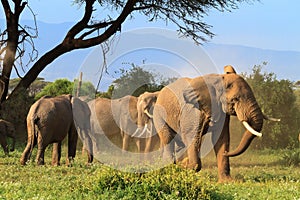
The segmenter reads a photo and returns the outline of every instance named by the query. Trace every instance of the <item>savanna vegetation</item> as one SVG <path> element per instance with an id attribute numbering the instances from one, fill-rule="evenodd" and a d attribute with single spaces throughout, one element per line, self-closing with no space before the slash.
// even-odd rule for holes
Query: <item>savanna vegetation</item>
<path id="1" fill-rule="evenodd" d="M 174 165 L 144 173 L 132 173 L 121 171 L 115 169 L 97 162 L 90 165 L 86 165 L 86 155 L 83 156 L 79 151 L 72 168 L 64 165 L 57 167 L 51 167 L 51 148 L 47 149 L 45 158 L 46 166 L 37 166 L 32 162 L 25 166 L 19 165 L 19 159 L 21 154 L 22 148 L 18 148 L 15 152 L 11 153 L 9 157 L 4 157 L 4 153 L 0 152 L 0 169 L 1 173 L 0 182 L 0 199 L 93 199 L 185 199 L 217 199 L 236 200 L 243 199 L 247 200 L 258 199 L 282 199 L 291 200 L 300 198 L 300 168 L 293 165 L 287 165 L 283 157 L 285 153 L 290 154 L 291 150 L 261 150 L 257 151 L 251 150 L 239 157 L 231 159 L 232 176 L 235 181 L 227 183 L 217 183 L 217 169 L 214 155 L 210 154 L 203 159 L 203 168 L 200 172 L 196 173 L 194 171 L 183 169 L 178 166 Z M 64 148 L 63 156 L 66 153 Z"/>
<path id="2" fill-rule="evenodd" d="M 132 173 L 115 169 L 96 161 L 91 165 L 86 165 L 86 157 L 78 150 L 76 159 L 72 166 L 67 168 L 62 161 L 62 166 L 56 167 L 51 167 L 51 146 L 47 149 L 45 159 L 47 165 L 39 167 L 33 162 L 36 150 L 34 151 L 32 161 L 26 166 L 19 166 L 19 159 L 24 148 L 23 144 L 19 143 L 15 152 L 11 152 L 9 157 L 5 157 L 4 153 L 0 150 L 0 168 L 3 173 L 0 179 L 0 199 L 300 199 L 299 189 L 300 185 L 300 145 L 297 139 L 299 125 L 290 118 L 290 113 L 296 113 L 295 121 L 299 117 L 295 111 L 300 108 L 296 102 L 299 98 L 297 85 L 288 80 L 277 80 L 276 75 L 272 73 L 264 72 L 264 64 L 253 67 L 252 73 L 243 75 L 251 85 L 261 106 L 268 115 L 281 118 L 283 122 L 267 122 L 263 132 L 265 136 L 261 139 L 257 138 L 248 151 L 239 157 L 231 158 L 231 173 L 234 181 L 221 184 L 217 183 L 217 170 L 215 158 L 212 152 L 203 158 L 203 169 L 198 173 L 174 165 L 144 173 Z M 72 89 L 77 88 L 72 81 L 61 79 L 48 84 L 35 95 L 58 95 L 60 90 L 72 93 Z M 111 94 L 118 89 L 118 80 L 138 80 L 133 78 L 138 72 L 151 76 L 156 76 L 146 72 L 134 65 L 132 70 L 121 73 L 120 79 L 115 80 L 115 87 L 109 87 L 108 91 L 98 95 L 106 95 Z M 243 132 L 239 124 L 233 120 L 231 128 L 232 134 L 239 134 Z M 232 137 L 232 148 L 240 138 Z M 266 91 L 272 93 L 272 98 L 265 97 Z M 289 133 L 278 131 L 288 128 Z M 66 146 L 64 146 L 63 155 L 66 155 Z M 90 83 L 83 83 L 88 86 L 82 88 L 89 88 Z M 286 112 L 277 112 L 276 108 Z M 284 122 L 284 118 L 291 119 Z M 291 127 L 286 123 L 291 123 Z M 272 136 L 277 133 L 277 137 Z M 273 90 L 278 92 L 274 94 Z"/>
<path id="3" fill-rule="evenodd" d="M 37 17 L 30 7 L 29 1 L 17 0 L 12 1 L 2 0 L 1 4 L 5 15 L 6 25 L 1 31 L 0 53 L 1 57 L 0 91 L 1 105 L 0 117 L 16 123 L 19 142 L 15 152 L 11 152 L 9 157 L 5 157 L 0 149 L 0 199 L 299 199 L 300 177 L 299 163 L 300 159 L 300 148 L 297 138 L 300 129 L 299 124 L 300 86 L 288 80 L 277 80 L 275 74 L 262 72 L 262 66 L 256 66 L 251 74 L 245 74 L 245 78 L 253 88 L 259 103 L 266 114 L 282 119 L 282 123 L 267 122 L 263 130 L 264 137 L 255 141 L 250 150 L 241 156 L 231 159 L 233 182 L 221 184 L 217 184 L 217 172 L 214 155 L 209 155 L 203 159 L 203 170 L 198 173 L 183 169 L 178 166 L 172 166 L 145 173 L 135 173 L 123 172 L 109 167 L 97 162 L 91 165 L 86 165 L 86 157 L 79 153 L 72 167 L 64 166 L 50 167 L 50 147 L 47 151 L 45 166 L 36 166 L 33 161 L 26 166 L 19 165 L 19 159 L 24 148 L 26 137 L 25 118 L 30 105 L 42 95 L 55 95 L 76 91 L 76 86 L 68 80 L 61 79 L 51 83 L 46 82 L 38 76 L 51 62 L 68 52 L 101 44 L 104 53 L 108 53 L 109 47 L 106 43 L 108 39 L 122 30 L 122 23 L 127 20 L 134 20 L 134 14 L 138 13 L 146 16 L 150 22 L 160 20 L 174 23 L 182 35 L 191 37 L 197 42 L 201 42 L 214 35 L 210 30 L 211 26 L 203 22 L 203 17 L 211 9 L 217 9 L 221 11 L 235 9 L 242 0 L 188 1 L 137 1 L 133 0 L 117 1 L 76 0 L 74 3 L 85 7 L 83 17 L 68 30 L 61 42 L 40 56 L 35 48 L 34 41 L 38 35 L 38 29 L 35 22 L 33 27 L 27 26 L 21 21 L 22 12 L 27 8 L 32 13 L 34 23 Z M 105 92 L 98 94 L 111 98 L 113 93 L 118 94 L 118 89 L 122 92 L 127 91 L 125 82 L 133 73 L 124 71 L 123 76 Z M 83 83 L 82 87 L 84 91 L 81 95 L 95 94 L 96 89 L 89 83 Z M 146 85 L 136 92 L 136 96 L 144 90 L 159 90 L 160 85 Z M 242 133 L 240 125 L 233 121 L 231 126 L 233 134 Z M 114 14 L 102 16 L 99 12 L 103 7 L 110 11 Z M 149 81 L 153 83 L 151 75 L 135 67 L 132 72 L 148 74 Z M 10 80 L 13 69 L 20 75 L 19 79 Z M 67 152 L 64 146 L 63 156 Z M 236 144 L 233 137 L 232 145 Z"/>

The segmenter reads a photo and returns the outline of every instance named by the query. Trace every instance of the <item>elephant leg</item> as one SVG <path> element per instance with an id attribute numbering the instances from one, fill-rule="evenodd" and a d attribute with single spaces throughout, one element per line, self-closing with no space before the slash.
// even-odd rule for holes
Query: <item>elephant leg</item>
<path id="1" fill-rule="evenodd" d="M 195 170 L 196 172 L 200 171 L 202 167 L 201 160 L 199 156 L 199 151 L 197 147 L 193 142 L 188 148 L 187 151 L 188 157 L 188 161 L 187 168 Z"/>
<path id="2" fill-rule="evenodd" d="M 165 161 L 167 161 L 167 163 L 171 163 L 175 164 L 176 163 L 175 156 L 175 143 L 174 139 L 175 135 L 174 131 L 168 126 L 165 124 L 159 131 L 159 135 L 161 143 L 162 153 L 163 154 L 162 156 Z"/>
<path id="3" fill-rule="evenodd" d="M 213 134 L 213 142 L 215 143 L 214 148 L 217 160 L 218 172 L 219 182 L 222 182 L 227 180 L 231 180 L 230 171 L 229 157 L 225 156 L 224 157 L 224 152 L 229 152 L 230 137 L 229 132 L 229 126 L 230 116 L 226 116 L 223 128 L 221 134 L 219 138 L 215 138 L 216 136 L 214 137 L 215 134 Z M 214 142 L 217 141 L 216 143 Z"/>
<path id="4" fill-rule="evenodd" d="M 141 138 L 136 138 L 135 141 L 137 148 L 137 152 L 140 153 L 142 152 L 141 148 L 142 150 L 141 145 L 141 141 L 142 143 Z"/>
<path id="5" fill-rule="evenodd" d="M 148 136 L 150 137 L 145 138 L 145 148 L 144 152 L 147 153 L 151 152 L 152 150 L 152 142 L 153 136 Z"/>
<path id="6" fill-rule="evenodd" d="M 122 131 L 122 133 L 121 133 L 123 137 L 122 142 L 122 148 L 123 152 L 128 151 L 129 147 L 129 144 L 130 136 Z"/>
<path id="7" fill-rule="evenodd" d="M 0 135 L 1 139 L 0 137 L 0 143 L 4 151 L 5 155 L 8 155 L 9 154 L 7 141 L 6 140 L 7 138 L 5 136 L 1 137 Z"/>
<path id="8" fill-rule="evenodd" d="M 61 151 L 61 142 L 57 142 L 59 143 L 53 143 L 52 158 L 52 166 L 58 166 L 60 165 Z"/>
<path id="9" fill-rule="evenodd" d="M 184 147 L 185 149 L 185 145 L 183 141 L 182 140 L 182 139 L 178 133 L 175 137 L 176 147 L 177 145 L 176 152 L 180 152 Z"/>
<path id="10" fill-rule="evenodd" d="M 84 145 L 87 150 L 88 159 L 88 163 L 92 163 L 93 161 L 93 144 L 91 139 L 89 135 L 90 134 L 86 134 L 86 136 L 85 140 Z"/>
<path id="11" fill-rule="evenodd" d="M 46 164 L 44 162 L 44 153 L 46 148 L 48 144 L 46 144 L 41 135 L 43 134 L 39 134 L 37 138 L 38 151 L 37 152 L 36 159 L 37 165 L 42 165 Z"/>
<path id="12" fill-rule="evenodd" d="M 12 137 L 12 141 L 13 139 L 12 144 L 12 145 L 10 149 L 10 151 L 14 151 L 15 149 L 16 138 L 14 137 Z"/>
<path id="13" fill-rule="evenodd" d="M 178 161 L 180 162 L 187 168 L 195 170 L 196 172 L 200 171 L 202 167 L 201 160 L 199 156 L 200 149 L 198 143 L 197 145 L 196 139 L 194 134 L 195 130 L 193 130 L 188 133 L 186 133 L 182 131 L 182 136 L 180 139 L 180 141 L 182 137 L 183 143 L 184 144 L 185 144 L 187 148 L 188 149 L 184 152 L 180 152 L 178 156 Z"/>
<path id="14" fill-rule="evenodd" d="M 68 152 L 66 164 L 69 166 L 70 166 L 74 159 L 76 155 L 76 149 L 78 138 L 78 134 L 74 123 L 72 123 L 68 133 Z"/>
<path id="15" fill-rule="evenodd" d="M 39 143 L 38 145 L 38 149 L 36 159 L 37 165 L 42 165 L 46 164 L 44 162 L 44 154 L 46 147 L 44 147 L 42 143 Z"/>

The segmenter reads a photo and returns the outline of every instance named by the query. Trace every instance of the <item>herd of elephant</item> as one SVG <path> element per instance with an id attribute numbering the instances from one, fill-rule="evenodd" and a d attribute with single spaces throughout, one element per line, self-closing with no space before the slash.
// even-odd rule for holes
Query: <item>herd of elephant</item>
<path id="1" fill-rule="evenodd" d="M 27 144 L 19 161 L 24 166 L 29 159 L 35 144 L 38 147 L 36 161 L 38 165 L 44 165 L 44 153 L 47 146 L 53 142 L 52 165 L 60 165 L 61 145 L 64 138 L 68 135 L 68 163 L 75 157 L 78 135 L 82 141 L 84 146 L 88 153 L 88 162 L 92 163 L 95 150 L 95 139 L 97 134 L 103 134 L 108 137 L 118 135 L 122 137 L 122 151 L 128 151 L 129 140 L 133 139 L 136 143 L 138 152 L 152 152 L 154 136 L 159 138 L 159 149 L 163 159 L 174 163 L 186 156 L 186 167 L 197 171 L 201 169 L 200 153 L 202 138 L 206 133 L 211 132 L 211 138 L 217 161 L 219 181 L 230 180 L 230 172 L 229 157 L 240 155 L 247 149 L 255 137 L 260 137 L 264 119 L 279 121 L 279 120 L 265 116 L 258 104 L 250 87 L 244 79 L 236 73 L 232 66 L 224 66 L 224 74 L 211 74 L 193 78 L 181 78 L 166 86 L 158 92 L 146 92 L 138 97 L 128 96 L 118 99 L 97 98 L 87 103 L 79 98 L 68 95 L 54 97 L 44 96 L 32 105 L 27 116 L 27 129 L 28 137 Z M 240 143 L 236 149 L 229 151 L 230 141 L 229 124 L 230 116 L 237 116 L 238 120 L 242 122 L 246 129 Z M 5 121 L 1 120 L 0 129 L 3 125 L 7 136 L 12 136 L 13 125 Z M 5 137 L 0 137 L 0 141 L 5 153 L 9 153 Z M 142 149 L 141 145 L 142 138 L 146 143 Z M 177 147 L 184 153 L 180 154 Z"/>

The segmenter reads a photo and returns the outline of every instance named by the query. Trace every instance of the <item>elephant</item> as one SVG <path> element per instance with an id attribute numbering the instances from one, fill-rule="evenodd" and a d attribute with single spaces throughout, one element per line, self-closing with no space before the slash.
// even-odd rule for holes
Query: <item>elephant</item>
<path id="1" fill-rule="evenodd" d="M 151 93 L 150 92 L 146 92 L 142 94 L 138 97 L 137 104 L 137 109 L 138 115 L 137 122 L 138 128 L 136 131 L 137 133 L 139 129 L 140 135 L 137 137 L 142 137 L 147 138 L 145 148 L 145 153 L 149 153 L 150 151 L 154 149 L 155 141 L 159 141 L 159 138 L 153 126 L 153 115 L 153 111 L 157 98 L 159 91 Z M 175 138 L 175 142 L 178 146 L 177 151 L 179 151 L 186 146 L 183 144 L 182 140 L 178 134 Z M 150 127 L 151 131 L 148 130 L 148 126 Z"/>
<path id="2" fill-rule="evenodd" d="M 172 162 L 176 163 L 174 151 L 174 142 L 173 138 L 178 134 L 182 136 L 183 140 L 187 147 L 188 162 L 187 167 L 199 172 L 201 169 L 201 161 L 199 157 L 202 136 L 208 132 L 212 132 L 212 140 L 217 160 L 218 172 L 219 181 L 231 180 L 230 171 L 229 157 L 237 156 L 243 153 L 249 146 L 254 138 L 263 136 L 260 132 L 262 129 L 264 116 L 248 83 L 240 76 L 236 72 L 232 66 L 225 66 L 224 70 L 225 74 L 210 74 L 193 78 L 181 78 L 163 88 L 158 95 L 153 114 L 155 127 L 157 131 L 162 144 L 165 158 L 169 158 Z M 229 129 L 230 116 L 237 116 L 238 120 L 242 122 L 246 130 L 237 148 L 233 151 L 229 151 L 229 144 L 230 140 Z"/>
<path id="3" fill-rule="evenodd" d="M 122 142 L 122 151 L 128 151 L 129 147 L 129 143 L 131 139 L 134 139 L 137 146 L 137 151 L 140 152 L 145 151 L 143 150 L 149 151 L 149 147 L 142 148 L 142 142 L 145 142 L 146 139 L 144 134 L 153 132 L 152 125 L 152 121 L 149 121 L 149 116 L 144 112 L 140 115 L 139 126 L 138 123 L 138 110 L 137 106 L 138 98 L 136 97 L 127 95 L 127 96 L 117 99 L 96 98 L 96 99 L 89 102 L 89 106 L 92 112 L 91 123 L 92 129 L 94 134 L 104 134 L 112 141 L 112 137 L 119 137 Z M 144 96 L 145 104 L 152 104 L 150 105 L 146 105 L 147 108 L 151 108 L 151 106 L 156 99 L 156 94 L 147 93 L 147 97 Z M 116 141 L 115 144 L 118 145 Z M 148 112 L 149 115 L 149 109 Z"/>
<path id="4" fill-rule="evenodd" d="M 80 138 L 83 143 L 83 147 L 88 150 L 87 151 L 88 159 L 88 163 L 92 163 L 93 159 L 93 146 L 91 136 L 91 127 L 90 123 L 91 113 L 90 109 L 87 103 L 79 98 L 74 96 L 71 100 L 73 115 L 74 120 L 77 131 Z"/>
<path id="5" fill-rule="evenodd" d="M 16 137 L 16 133 L 14 125 L 12 123 L 2 119 L 0 119 L 0 143 L 3 149 L 5 154 L 8 155 L 9 153 L 9 151 L 14 151 L 15 147 Z M 8 149 L 7 138 L 8 137 L 9 137 L 13 139 L 11 148 L 10 149 L 10 150 Z"/>
<path id="6" fill-rule="evenodd" d="M 31 106 L 27 116 L 27 125 L 28 139 L 27 144 L 24 150 L 20 159 L 21 165 L 25 165 L 30 158 L 33 148 L 37 143 L 38 149 L 36 159 L 37 165 L 44 165 L 44 153 L 46 148 L 49 144 L 53 143 L 52 161 L 52 165 L 56 166 L 60 165 L 61 151 L 61 143 L 68 133 L 68 145 L 67 166 L 75 158 L 76 152 L 76 148 L 78 136 L 75 126 L 73 118 L 72 108 L 71 101 L 72 95 L 61 95 L 56 97 L 45 96 L 38 100 Z"/>

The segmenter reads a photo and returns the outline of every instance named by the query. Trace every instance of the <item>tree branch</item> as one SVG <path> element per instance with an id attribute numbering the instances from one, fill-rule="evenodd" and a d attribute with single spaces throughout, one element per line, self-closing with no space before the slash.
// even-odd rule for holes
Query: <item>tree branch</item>
<path id="1" fill-rule="evenodd" d="M 85 12 L 83 18 L 69 30 L 65 38 L 66 41 L 70 39 L 74 39 L 77 34 L 81 32 L 84 28 L 86 28 L 91 18 L 93 10 L 93 5 L 95 1 L 96 0 L 85 0 L 86 4 L 85 5 Z"/>
<path id="2" fill-rule="evenodd" d="M 76 49 L 81 48 L 86 48 L 94 46 L 100 44 L 105 41 L 111 36 L 117 32 L 120 28 L 122 24 L 130 14 L 134 11 L 134 7 L 136 3 L 136 0 L 128 0 L 121 13 L 117 19 L 113 21 L 112 21 L 111 25 L 107 28 L 108 29 L 101 34 L 101 35 L 91 38 L 84 40 L 81 39 L 73 40 Z"/>

